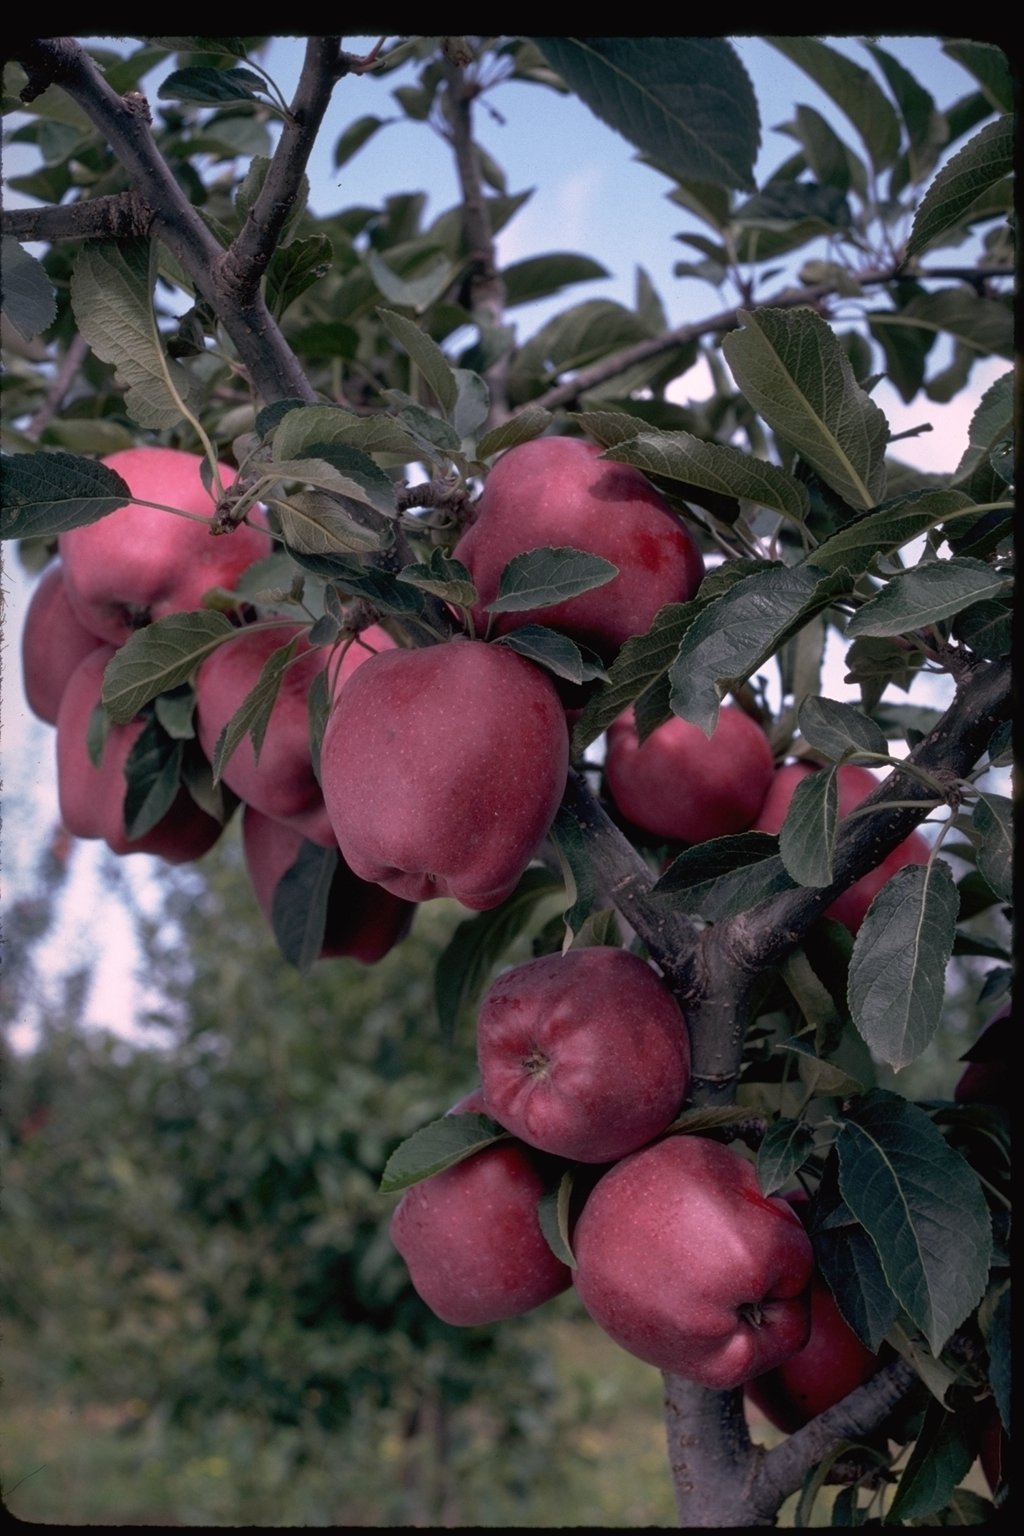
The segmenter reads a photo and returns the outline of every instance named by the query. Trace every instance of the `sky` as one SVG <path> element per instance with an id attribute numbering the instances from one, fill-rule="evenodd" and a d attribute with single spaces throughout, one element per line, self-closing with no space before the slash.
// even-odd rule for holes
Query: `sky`
<path id="1" fill-rule="evenodd" d="M 554 249 L 590 254 L 606 266 L 609 278 L 582 284 L 546 302 L 511 312 L 523 338 L 569 302 L 599 297 L 632 303 L 637 265 L 642 265 L 660 294 L 672 325 L 715 312 L 730 300 L 709 285 L 675 278 L 672 266 L 688 254 L 675 238 L 687 218 L 666 196 L 670 182 L 637 161 L 632 148 L 577 101 L 537 86 L 511 81 L 488 97 L 494 110 L 477 114 L 482 146 L 504 167 L 511 192 L 535 189 L 529 201 L 498 239 L 502 264 Z M 426 189 L 428 221 L 458 200 L 450 152 L 440 137 L 402 119 L 390 94 L 396 78 L 347 77 L 336 93 L 308 169 L 313 206 L 323 214 L 356 204 L 377 205 L 389 194 Z M 113 862 L 99 843 L 77 845 L 48 955 L 55 978 L 96 953 L 96 934 L 102 935 L 97 973 L 87 1006 L 88 1020 L 126 1034 L 148 995 L 134 972 L 138 958 L 129 906 L 156 915 L 162 864 L 140 855 Z M 20 632 L 31 588 L 14 553 L 5 547 L 0 756 L 3 767 L 2 877 L 5 904 L 31 890 L 36 861 L 58 820 L 52 730 L 27 711 L 21 689 Z M 896 433 L 930 420 L 935 430 L 900 444 L 900 457 L 924 469 L 951 470 L 964 451 L 971 414 L 982 391 L 1010 365 L 998 359 L 975 367 L 971 389 L 943 408 L 920 398 L 907 407 L 884 381 L 873 394 Z M 791 152 L 792 140 L 775 131 L 801 101 L 835 121 L 836 109 L 806 76 L 762 39 L 741 36 L 733 42 L 754 83 L 761 113 L 763 146 L 756 168 L 759 183 Z M 973 88 L 972 77 L 942 53 L 938 38 L 885 36 L 878 39 L 930 90 L 941 108 Z M 393 119 L 340 171 L 333 168 L 333 144 L 348 121 L 369 113 Z M 299 76 L 304 38 L 274 38 L 262 60 L 287 97 Z M 679 401 L 704 398 L 711 391 L 702 370 L 692 370 L 672 387 Z M 850 39 L 830 40 L 870 68 L 868 52 Z M 346 37 L 344 46 L 355 53 L 373 40 Z M 8 152 L 7 174 L 20 168 Z M 15 1039 L 28 1039 L 29 1019 Z M 852 696 L 840 683 L 835 696 Z"/>

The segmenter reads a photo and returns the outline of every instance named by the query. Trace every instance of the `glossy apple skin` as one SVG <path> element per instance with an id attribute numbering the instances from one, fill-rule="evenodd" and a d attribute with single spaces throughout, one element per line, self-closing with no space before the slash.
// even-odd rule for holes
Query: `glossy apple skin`
<path id="1" fill-rule="evenodd" d="M 296 656 L 283 675 L 257 759 L 250 735 L 245 735 L 223 767 L 223 780 L 243 801 L 268 816 L 283 821 L 319 846 L 335 846 L 336 840 L 313 767 L 309 735 L 308 692 L 315 678 L 330 662 L 330 651 L 308 645 L 306 625 L 284 620 L 271 628 L 245 627 L 210 654 L 199 669 L 195 680 L 197 733 L 204 752 L 212 762 L 218 736 L 256 684 L 263 667 L 273 653 L 298 637 Z M 352 644 L 340 664 L 340 683 L 371 653 L 365 647 Z M 378 647 L 391 647 L 394 643 L 382 630 L 373 631 Z"/>
<path id="2" fill-rule="evenodd" d="M 673 996 L 643 959 L 620 948 L 591 947 L 529 961 L 501 974 L 485 996 L 477 1018 L 477 1060 L 489 1113 L 518 1138 L 539 1149 L 572 1160 L 593 1163 L 611 1162 L 637 1149 L 663 1131 L 681 1109 L 689 1085 L 690 1055 L 686 1022 Z"/>
<path id="3" fill-rule="evenodd" d="M 929 845 L 920 833 L 914 831 L 872 870 L 859 879 L 826 908 L 825 915 L 843 924 L 851 933 L 856 934 L 875 895 L 898 870 L 908 865 L 927 863 L 930 851 Z M 796 786 L 807 773 L 817 770 L 803 761 L 784 765 L 776 770 L 761 810 L 750 830 L 778 833 L 784 821 Z M 880 783 L 869 769 L 853 764 L 842 764 L 837 771 L 838 817 L 848 816 Z"/>
<path id="4" fill-rule="evenodd" d="M 813 1250 L 803 1226 L 784 1199 L 762 1196 L 753 1165 L 727 1147 L 699 1136 L 674 1135 L 625 1157 L 599 1180 L 579 1216 L 574 1235 L 575 1283 L 582 1303 L 594 1321 L 624 1349 L 651 1364 L 717 1390 L 728 1390 L 789 1358 L 806 1344 L 810 1329 L 810 1285 L 814 1267 Z"/>
<path id="5" fill-rule="evenodd" d="M 489 473 L 472 522 L 452 553 L 470 569 L 480 597 L 472 613 L 478 635 L 484 633 L 490 616 L 483 610 L 497 595 L 501 571 L 514 556 L 539 547 L 573 547 L 611 560 L 620 573 L 604 586 L 552 605 L 496 616 L 490 633 L 497 636 L 528 623 L 544 624 L 568 634 L 610 660 L 628 637 L 646 632 L 661 606 L 693 597 L 704 573 L 703 559 L 694 540 L 667 503 L 636 468 L 600 459 L 600 448 L 580 439 L 551 437 L 519 445 L 502 454 Z"/>
<path id="6" fill-rule="evenodd" d="M 344 857 L 357 874 L 412 902 L 450 895 L 475 911 L 495 907 L 511 894 L 551 824 L 563 793 L 568 765 L 568 731 L 556 691 L 541 670 L 503 646 L 461 639 L 423 649 L 382 651 L 361 665 L 339 691 L 325 730 L 321 753 L 321 781 L 331 823 Z"/>
<path id="7" fill-rule="evenodd" d="M 162 821 L 140 838 L 129 840 L 125 834 L 123 812 L 125 790 L 124 765 L 145 723 L 140 719 L 110 727 L 99 767 L 94 767 L 89 757 L 86 740 L 89 717 L 100 700 L 104 670 L 116 648 L 100 644 L 79 664 L 64 690 L 56 724 L 58 796 L 62 822 L 74 837 L 104 840 L 115 854 L 151 853 L 175 864 L 197 860 L 213 846 L 223 830 L 221 824 L 201 810 L 183 786 Z"/>
<path id="8" fill-rule="evenodd" d="M 743 710 L 728 705 L 720 710 L 717 726 L 709 739 L 700 728 L 675 716 L 658 727 L 641 743 L 636 732 L 632 707 L 608 727 L 605 777 L 609 792 L 622 815 L 642 829 L 664 839 L 691 844 L 747 830 L 761 809 L 774 774 L 773 754 L 764 731 Z"/>
<path id="9" fill-rule="evenodd" d="M 57 562 L 49 565 L 38 582 L 26 612 L 22 635 L 22 671 L 26 701 L 34 714 L 48 724 L 56 725 L 60 701 L 67 683 L 79 663 L 103 642 L 79 622 L 68 599 L 61 564 Z"/>
<path id="10" fill-rule="evenodd" d="M 536 1207 L 545 1187 L 535 1152 L 515 1141 L 496 1143 L 404 1191 L 389 1223 L 392 1241 L 405 1261 L 417 1293 L 439 1318 L 458 1327 L 497 1322 L 530 1311 L 571 1286 L 571 1270 L 555 1257 L 540 1228 Z M 448 1113 L 481 1112 L 476 1089 L 454 1106 Z"/>
<path id="11" fill-rule="evenodd" d="M 954 1088 L 954 1100 L 959 1103 L 985 1103 L 1009 1109 L 1015 1093 L 1015 1075 L 1011 1063 L 1011 1056 L 1015 1054 L 1011 1037 L 1013 1033 L 1012 1012 L 1008 1008 L 994 1017 L 985 1025 L 974 1044 L 961 1060 L 967 1061 L 964 1069 Z"/>
<path id="12" fill-rule="evenodd" d="M 376 964 L 407 934 L 416 907 L 356 877 L 341 858 L 330 889 L 321 959 L 351 957 L 366 965 Z M 295 862 L 303 844 L 301 832 L 263 815 L 249 804 L 243 813 L 242 830 L 244 856 L 251 884 L 268 925 L 272 927 L 273 897 L 280 879 Z"/>
<path id="13" fill-rule="evenodd" d="M 202 522 L 131 502 L 94 523 L 62 533 L 58 541 L 70 603 L 80 622 L 104 641 L 120 646 L 141 625 L 176 612 L 199 610 L 204 592 L 215 586 L 231 587 L 250 564 L 268 555 L 273 547 L 269 533 L 244 524 L 229 533 L 213 536 Z M 200 479 L 201 456 L 165 447 L 138 447 L 115 452 L 100 462 L 119 473 L 135 496 L 211 520 L 216 505 Z M 219 470 L 225 488 L 235 480 L 236 471 L 223 463 Z"/>

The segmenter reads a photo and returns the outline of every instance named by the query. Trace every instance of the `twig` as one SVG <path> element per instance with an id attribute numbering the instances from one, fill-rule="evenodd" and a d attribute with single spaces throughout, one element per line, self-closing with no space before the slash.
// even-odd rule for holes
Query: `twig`
<path id="1" fill-rule="evenodd" d="M 88 343 L 77 332 L 72 338 L 51 387 L 39 409 L 25 430 L 23 435 L 30 440 L 37 441 L 48 424 L 61 408 L 89 351 Z"/>

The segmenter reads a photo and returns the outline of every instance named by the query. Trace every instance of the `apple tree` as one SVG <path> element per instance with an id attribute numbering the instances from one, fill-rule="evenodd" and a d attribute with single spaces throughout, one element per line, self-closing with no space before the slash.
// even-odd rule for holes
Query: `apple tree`
<path id="1" fill-rule="evenodd" d="M 22 664 L 31 706 L 55 726 L 62 814 L 71 833 L 177 860 L 199 857 L 234 817 L 243 823 L 250 874 L 282 955 L 303 974 L 331 953 L 371 963 L 403 941 L 424 902 L 452 896 L 467 908 L 435 972 L 437 1029 L 477 1029 L 482 1088 L 403 1143 L 381 1171 L 383 1195 L 399 1196 L 392 1233 L 425 1300 L 454 1326 L 511 1316 L 572 1285 L 597 1326 L 664 1373 L 669 1464 L 683 1526 L 768 1525 L 797 1490 L 805 1522 L 825 1484 L 833 1523 L 979 1523 L 992 1507 L 967 1477 L 982 1446 L 1009 1436 L 1009 1198 L 1005 1031 L 983 1033 L 970 1054 L 991 1069 L 915 1099 L 905 1087 L 938 1046 L 950 977 L 965 958 L 979 1018 L 1009 1012 L 1013 388 L 1008 367 L 977 399 L 955 471 L 914 469 L 874 395 L 882 379 L 923 410 L 967 397 L 978 361 L 1011 358 L 1013 87 L 1002 50 L 972 39 L 944 43 L 969 88 L 942 107 L 885 38 L 850 54 L 810 36 L 770 40 L 846 116 L 847 138 L 814 106 L 794 105 L 788 158 L 757 185 L 758 91 L 727 38 L 383 38 L 364 52 L 315 36 L 289 99 L 261 63 L 265 38 L 142 38 L 119 52 L 65 38 L 18 39 L 8 50 L 5 102 L 36 166 L 9 183 L 30 205 L 4 211 L 5 533 L 40 578 Z M 589 255 L 557 250 L 503 265 L 497 239 L 529 195 L 511 190 L 480 129 L 509 81 L 576 96 L 659 173 L 685 227 L 679 282 L 714 288 L 704 318 L 675 324 L 642 266 L 632 304 L 560 296 L 604 271 Z M 414 191 L 321 216 L 309 204 L 309 156 L 331 134 L 336 172 L 396 121 L 369 110 L 393 81 L 388 109 L 451 154 L 460 198 L 432 220 Z M 785 1432 L 770 1449 L 750 1438 L 752 1397 Z M 523 336 L 515 309 L 558 296 L 561 309 Z M 677 382 L 695 367 L 710 380 L 708 398 L 684 403 Z M 510 946 L 526 934 L 536 958 L 509 969 Z M 994 1500 L 1006 1492 L 991 1456 L 983 1463 Z"/>

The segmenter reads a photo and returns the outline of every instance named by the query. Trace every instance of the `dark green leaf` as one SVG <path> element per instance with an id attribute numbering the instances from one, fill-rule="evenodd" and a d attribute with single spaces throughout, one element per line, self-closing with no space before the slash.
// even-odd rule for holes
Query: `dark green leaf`
<path id="1" fill-rule="evenodd" d="M 627 639 L 609 669 L 607 686 L 588 702 L 573 731 L 573 750 L 579 752 L 597 738 L 615 718 L 647 689 L 665 676 L 678 651 L 682 637 L 704 605 L 702 598 L 687 603 L 669 604 L 660 610 L 646 634 Z"/>
<path id="2" fill-rule="evenodd" d="M 265 91 L 265 84 L 260 76 L 249 70 L 240 68 L 224 70 L 196 66 L 174 71 L 161 84 L 157 93 L 161 100 L 178 100 L 206 104 L 215 104 L 227 101 L 252 101 L 257 91 Z"/>
<path id="3" fill-rule="evenodd" d="M 804 740 L 831 761 L 863 761 L 865 753 L 868 757 L 888 754 L 888 744 L 884 733 L 876 723 L 851 705 L 819 695 L 804 698 L 798 709 L 797 723 Z"/>
<path id="4" fill-rule="evenodd" d="M 899 1314 L 899 1305 L 887 1282 L 875 1247 L 867 1233 L 858 1225 L 852 1223 L 832 1230 L 824 1230 L 814 1236 L 815 1251 L 819 1266 L 846 1321 L 870 1351 L 878 1352 Z"/>
<path id="5" fill-rule="evenodd" d="M 798 782 L 779 834 L 779 850 L 785 868 L 794 881 L 804 886 L 823 887 L 832 883 L 838 796 L 835 767 L 809 774 Z"/>
<path id="6" fill-rule="evenodd" d="M 536 548 L 514 557 L 502 571 L 497 598 L 485 610 L 490 613 L 520 612 L 551 605 L 607 584 L 618 574 L 618 566 L 598 556 L 567 546 L 554 548 Z"/>
<path id="7" fill-rule="evenodd" d="M 1008 358 L 1013 354 L 1013 321 L 1011 311 L 1000 301 L 982 296 L 962 287 L 916 296 L 899 309 L 872 311 L 871 332 L 879 339 L 885 331 L 913 331 L 928 339 L 927 346 L 940 334 L 952 336 L 963 347 L 983 356 L 995 354 Z M 958 378 L 957 387 L 964 387 Z"/>
<path id="8" fill-rule="evenodd" d="M 302 405 L 297 409 L 288 409 L 279 422 L 264 423 L 271 411 L 263 411 L 257 421 L 257 428 L 266 434 L 273 424 L 275 458 L 284 461 L 299 460 L 306 456 L 311 447 L 323 448 L 331 444 L 350 446 L 368 455 L 393 455 L 402 464 L 418 456 L 418 441 L 393 418 L 384 414 L 367 418 L 339 406 L 321 405 Z"/>
<path id="9" fill-rule="evenodd" d="M 510 1137 L 506 1131 L 485 1114 L 462 1113 L 455 1115 L 447 1115 L 421 1128 L 399 1146 L 387 1161 L 379 1186 L 382 1193 L 396 1192 L 444 1170 L 465 1159 L 485 1147 Z"/>
<path id="10" fill-rule="evenodd" d="M 155 720 L 149 720 L 135 742 L 123 767 L 127 786 L 124 801 L 124 828 L 128 839 L 140 838 L 153 829 L 169 811 L 179 792 L 184 743 L 171 739 Z"/>
<path id="11" fill-rule="evenodd" d="M 447 557 L 439 546 L 431 549 L 428 562 L 408 565 L 398 573 L 398 580 L 428 592 L 453 605 L 465 608 L 471 607 L 477 601 L 477 591 L 468 569 L 462 562 Z"/>
<path id="12" fill-rule="evenodd" d="M 825 1059 L 816 1052 L 810 1041 L 794 1038 L 782 1043 L 780 1048 L 790 1052 L 797 1058 L 801 1080 L 808 1090 L 817 1095 L 846 1098 L 853 1094 L 864 1091 L 865 1084 L 838 1065 Z"/>
<path id="13" fill-rule="evenodd" d="M 1001 47 L 978 39 L 959 39 L 943 41 L 943 52 L 958 62 L 978 80 L 987 99 L 996 111 L 1013 112 L 1015 102 L 1015 86 L 1009 59 Z"/>
<path id="14" fill-rule="evenodd" d="M 132 501 L 131 491 L 120 475 L 97 461 L 62 452 L 3 455 L 2 464 L 3 503 L 0 512 L 2 538 L 51 538 L 65 531 L 90 524 Z"/>
<path id="15" fill-rule="evenodd" d="M 1013 847 L 1013 802 L 1005 796 L 989 793 L 980 793 L 972 815 L 972 834 L 977 852 L 978 869 L 999 899 L 1009 904 L 1013 901 L 1012 863 Z"/>
<path id="16" fill-rule="evenodd" d="M 506 308 L 546 298 L 574 283 L 601 279 L 609 276 L 608 270 L 590 257 L 563 252 L 554 252 L 544 256 L 531 258 L 511 264 L 502 271 L 506 289 Z"/>
<path id="17" fill-rule="evenodd" d="M 977 655 L 992 660 L 1010 653 L 1013 633 L 1014 603 L 1010 594 L 996 600 L 979 602 L 970 606 L 959 614 L 953 627 L 954 636 Z"/>
<path id="18" fill-rule="evenodd" d="M 879 593 L 863 605 L 848 622 L 846 632 L 851 637 L 861 635 L 885 637 L 901 634 L 951 616 L 982 599 L 998 597 L 1009 588 L 1010 578 L 984 562 L 966 557 L 927 562 L 893 576 Z"/>
<path id="19" fill-rule="evenodd" d="M 844 566 L 855 576 L 867 570 L 877 558 L 893 553 L 935 527 L 950 525 L 955 528 L 962 514 L 974 515 L 971 497 L 957 490 L 927 490 L 899 499 L 848 524 L 817 547 L 808 558 L 818 568 L 831 571 Z"/>
<path id="20" fill-rule="evenodd" d="M 11 237 L 5 235 L 2 242 L 2 268 L 3 272 L 2 301 L 3 313 L 24 339 L 29 340 L 43 331 L 52 323 L 56 315 L 55 290 L 41 262 Z"/>
<path id="21" fill-rule="evenodd" d="M 531 39 L 568 84 L 601 120 L 611 125 L 674 179 L 692 179 L 751 189 L 760 131 L 756 100 L 746 71 L 726 39 L 715 37 L 640 37 L 572 38 L 538 37 Z"/>
<path id="22" fill-rule="evenodd" d="M 532 919 L 539 902 L 556 900 L 560 909 L 564 902 L 564 883 L 546 870 L 531 867 L 524 874 L 513 894 L 498 907 L 481 913 L 460 923 L 438 960 L 435 975 L 435 1004 L 443 1038 L 450 1040 L 462 1016 L 480 997 L 491 973 L 513 941 Z"/>
<path id="23" fill-rule="evenodd" d="M 274 252 L 267 270 L 266 289 L 267 302 L 275 318 L 280 318 L 294 300 L 330 271 L 333 253 L 330 241 L 322 233 L 304 239 L 294 240 Z"/>
<path id="24" fill-rule="evenodd" d="M 871 72 L 815 37 L 788 37 L 774 36 L 766 39 L 807 74 L 838 105 L 858 131 L 876 170 L 881 170 L 892 164 L 899 150 L 901 138 L 899 120 L 890 102 Z"/>
<path id="25" fill-rule="evenodd" d="M 446 415 L 450 417 L 458 397 L 458 386 L 452 368 L 441 349 L 417 323 L 381 307 L 378 311 L 384 324 L 416 365 Z"/>
<path id="26" fill-rule="evenodd" d="M 710 921 L 721 921 L 750 909 L 781 891 L 793 889 L 795 884 L 786 871 L 778 852 L 778 838 L 766 833 L 749 832 L 732 836 L 712 839 L 685 850 L 675 859 L 653 888 L 653 894 L 669 897 L 674 908 Z"/>
<path id="27" fill-rule="evenodd" d="M 503 425 L 495 428 L 483 436 L 478 442 L 476 451 L 479 459 L 483 461 L 520 443 L 530 441 L 542 434 L 553 419 L 551 413 L 542 407 L 529 404 Z"/>
<path id="28" fill-rule="evenodd" d="M 848 986 L 850 1010 L 858 1030 L 875 1055 L 898 1071 L 915 1059 L 928 1047 L 940 1022 L 944 998 L 945 969 L 952 950 L 959 905 L 955 882 L 948 864 L 938 858 L 930 864 L 906 866 L 892 876 L 874 898 L 855 940 Z"/>
<path id="29" fill-rule="evenodd" d="M 877 1089 L 852 1105 L 837 1141 L 840 1190 L 844 1200 L 874 1242 L 888 1282 L 904 1310 L 925 1336 L 935 1356 L 980 1300 L 987 1281 L 992 1242 L 989 1213 L 977 1177 L 959 1153 L 952 1149 L 924 1111 L 893 1093 Z"/>
<path id="30" fill-rule="evenodd" d="M 949 1412 L 931 1398 L 925 1407 L 925 1417 L 887 1514 L 887 1520 L 896 1523 L 916 1522 L 945 1508 L 958 1484 L 970 1468 L 974 1455 L 964 1436 L 964 1415 Z"/>
<path id="31" fill-rule="evenodd" d="M 176 740 L 194 740 L 196 735 L 194 723 L 195 695 L 194 689 L 188 685 L 182 685 L 175 689 L 158 694 L 154 702 L 155 715 L 166 734 Z"/>
<path id="32" fill-rule="evenodd" d="M 552 1251 L 559 1260 L 571 1268 L 576 1268 L 576 1263 L 570 1244 L 570 1209 L 574 1178 L 573 1172 L 570 1168 L 562 1174 L 556 1189 L 551 1190 L 542 1195 L 538 1204 L 538 1218 L 542 1233 Z"/>
<path id="33" fill-rule="evenodd" d="M 845 570 L 827 576 L 812 566 L 789 568 L 774 563 L 741 578 L 715 601 L 706 606 L 687 629 L 670 670 L 672 711 L 697 725 L 710 737 L 716 726 L 721 699 L 747 679 L 815 614 L 823 609 L 850 586 Z"/>
<path id="34" fill-rule="evenodd" d="M 934 241 L 956 229 L 976 199 L 1012 171 L 1015 151 L 1015 127 L 1013 114 L 1007 114 L 986 125 L 940 170 L 917 208 L 906 250 L 908 256 L 916 255 Z"/>
<path id="35" fill-rule="evenodd" d="M 557 852 L 562 869 L 568 900 L 564 915 L 568 938 L 579 933 L 583 923 L 594 909 L 597 898 L 597 881 L 588 847 L 578 821 L 565 807 L 560 807 L 549 832 L 549 836 Z"/>
<path id="36" fill-rule="evenodd" d="M 627 442 L 616 443 L 610 456 L 616 461 L 634 465 L 647 473 L 732 497 L 747 500 L 774 511 L 799 524 L 806 518 L 810 503 L 806 487 L 774 465 L 727 445 L 706 442 L 686 432 L 648 433 L 640 431 Z"/>
<path id="37" fill-rule="evenodd" d="M 582 647 L 567 636 L 542 625 L 530 624 L 521 627 L 498 639 L 496 643 L 505 645 L 556 675 L 577 685 L 606 677 L 601 659 L 586 647 Z"/>
<path id="38" fill-rule="evenodd" d="M 805 1122 L 785 1118 L 776 1121 L 770 1126 L 758 1149 L 757 1162 L 758 1180 L 765 1197 L 790 1187 L 796 1172 L 807 1160 L 813 1148 L 813 1134 Z"/>
<path id="39" fill-rule="evenodd" d="M 284 673 L 297 648 L 299 636 L 295 636 L 289 643 L 272 652 L 263 665 L 256 683 L 220 732 L 213 752 L 212 763 L 215 783 L 220 779 L 225 765 L 247 733 L 250 737 L 257 762 L 272 710 L 277 699 Z"/>
<path id="40" fill-rule="evenodd" d="M 103 702 L 115 723 L 128 723 L 144 705 L 159 694 L 189 681 L 201 662 L 236 631 L 224 615 L 210 611 L 176 614 L 158 620 L 135 632 L 117 651 L 105 670 L 102 694 Z"/>
<path id="41" fill-rule="evenodd" d="M 319 846 L 304 838 L 295 860 L 283 874 L 274 889 L 271 910 L 271 924 L 280 952 L 288 963 L 305 973 L 319 957 L 323 946 L 331 886 L 338 868 L 339 856 L 337 849 Z"/>
<path id="42" fill-rule="evenodd" d="M 767 308 L 738 312 L 744 329 L 730 332 L 721 343 L 731 369 L 747 400 L 849 506 L 864 510 L 873 507 L 883 496 L 888 425 L 885 416 L 859 385 L 838 336 L 811 309 L 780 310 Z"/>
<path id="43" fill-rule="evenodd" d="M 343 132 L 336 141 L 333 154 L 333 164 L 335 169 L 339 169 L 351 159 L 366 142 L 382 127 L 396 120 L 379 118 L 373 115 L 365 115 L 352 122 Z"/>

